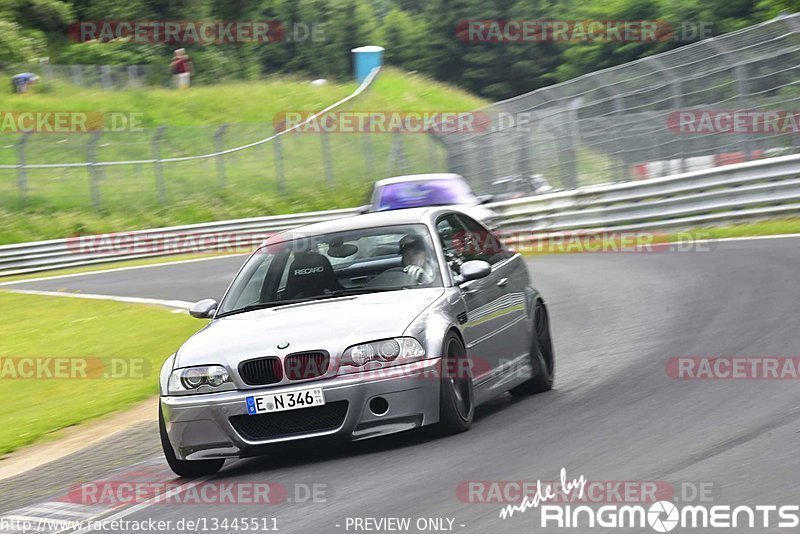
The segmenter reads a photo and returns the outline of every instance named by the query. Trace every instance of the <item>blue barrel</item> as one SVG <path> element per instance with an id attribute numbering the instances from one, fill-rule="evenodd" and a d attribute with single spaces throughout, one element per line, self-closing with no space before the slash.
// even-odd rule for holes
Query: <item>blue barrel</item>
<path id="1" fill-rule="evenodd" d="M 359 83 L 363 82 L 374 68 L 382 66 L 384 48 L 379 46 L 363 46 L 351 50 L 353 51 L 355 74 L 356 79 Z"/>

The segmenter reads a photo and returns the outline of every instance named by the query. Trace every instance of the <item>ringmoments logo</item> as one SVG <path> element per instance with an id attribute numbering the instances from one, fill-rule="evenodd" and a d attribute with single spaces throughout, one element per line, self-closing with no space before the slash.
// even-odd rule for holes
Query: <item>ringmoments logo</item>
<path id="1" fill-rule="evenodd" d="M 520 503 L 504 505 L 499 514 L 501 520 L 532 509 L 539 509 L 539 527 L 544 528 L 649 528 L 653 531 L 661 533 L 694 528 L 712 529 L 797 528 L 800 524 L 800 505 L 772 505 L 738 506 L 681 502 L 677 504 L 666 500 L 661 500 L 648 504 L 608 504 L 595 507 L 588 505 L 557 504 L 559 493 L 565 495 L 570 502 L 583 502 L 588 480 L 582 475 L 575 479 L 567 479 L 566 469 L 562 468 L 559 484 L 537 482 L 535 493 L 524 497 Z"/>

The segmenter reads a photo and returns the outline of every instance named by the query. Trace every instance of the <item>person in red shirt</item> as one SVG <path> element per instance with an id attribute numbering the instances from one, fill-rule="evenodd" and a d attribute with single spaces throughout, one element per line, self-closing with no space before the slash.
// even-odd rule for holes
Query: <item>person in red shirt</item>
<path id="1" fill-rule="evenodd" d="M 175 81 L 176 87 L 180 89 L 188 88 L 190 84 L 190 79 L 193 72 L 193 68 L 191 60 L 184 49 L 182 48 L 175 50 L 171 65 L 172 70 Z"/>

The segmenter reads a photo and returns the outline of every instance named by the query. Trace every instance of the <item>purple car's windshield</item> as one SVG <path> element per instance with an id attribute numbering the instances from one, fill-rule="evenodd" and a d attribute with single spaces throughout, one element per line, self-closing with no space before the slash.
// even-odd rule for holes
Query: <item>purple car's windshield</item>
<path id="1" fill-rule="evenodd" d="M 432 179 L 388 184 L 379 189 L 378 211 L 392 210 L 428 206 L 462 204 L 475 204 L 477 200 L 466 183 L 459 179 Z"/>

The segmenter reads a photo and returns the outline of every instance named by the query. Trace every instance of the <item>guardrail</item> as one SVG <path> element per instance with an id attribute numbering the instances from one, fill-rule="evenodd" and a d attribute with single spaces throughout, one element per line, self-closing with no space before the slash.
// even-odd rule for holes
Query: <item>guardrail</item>
<path id="1" fill-rule="evenodd" d="M 10 245 L 0 247 L 0 276 L 10 276 L 57 269 L 79 267 L 119 261 L 173 255 L 193 250 L 201 252 L 241 251 L 254 248 L 270 234 L 308 224 L 354 215 L 358 211 L 354 208 L 327 211 L 234 220 L 87 236 Z"/>
<path id="2" fill-rule="evenodd" d="M 629 231 L 659 228 L 703 226 L 750 218 L 779 216 L 800 212 L 800 155 L 791 155 L 640 181 L 589 187 L 493 204 L 492 208 L 500 215 L 502 231 L 527 231 L 539 233 L 579 230 L 610 231 Z"/>
<path id="3" fill-rule="evenodd" d="M 534 237 L 562 232 L 579 231 L 591 233 L 705 226 L 756 218 L 768 218 L 800 213 L 800 155 L 792 155 L 635 182 L 589 187 L 488 204 L 500 215 L 500 233 L 529 234 Z M 358 209 L 337 210 L 235 220 L 12 245 L 0 246 L 0 276 L 6 276 L 125 260 L 170 255 L 190 241 L 200 243 L 204 240 L 219 244 L 252 249 L 269 234 L 307 224 L 355 215 Z"/>

